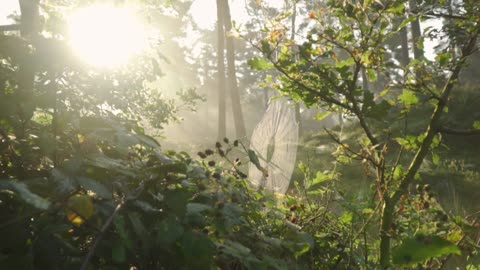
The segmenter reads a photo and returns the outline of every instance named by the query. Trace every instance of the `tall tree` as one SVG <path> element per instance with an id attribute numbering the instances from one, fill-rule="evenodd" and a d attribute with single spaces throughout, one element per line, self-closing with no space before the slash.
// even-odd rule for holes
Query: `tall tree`
<path id="1" fill-rule="evenodd" d="M 33 115 L 32 96 L 33 96 L 35 75 L 35 63 L 29 52 L 24 52 L 21 58 L 18 76 L 18 85 L 19 89 L 18 93 L 19 97 L 17 105 L 18 117 L 18 121 L 15 130 L 15 135 L 20 143 L 19 148 L 20 154 L 23 158 L 30 151 L 25 139 L 27 135 L 28 123 Z M 21 37 L 33 44 L 36 41 L 38 33 L 39 9 L 39 4 L 38 0 L 19 0 L 19 4 L 21 13 L 21 23 L 20 27 Z M 21 179 L 25 177 L 26 171 L 25 165 L 23 161 L 25 159 L 20 159 L 20 163 L 17 164 L 18 176 Z"/>
<path id="2" fill-rule="evenodd" d="M 236 133 L 237 138 L 241 138 L 245 137 L 246 133 L 245 126 L 242 109 L 240 101 L 240 96 L 238 87 L 237 82 L 235 62 L 235 54 L 234 41 L 232 35 L 225 35 L 226 39 L 227 68 L 228 80 L 228 87 L 230 94 L 231 98 L 234 122 Z M 225 34 L 232 30 L 232 25 L 229 5 L 227 0 L 225 0 L 223 6 L 224 10 L 225 18 L 224 17 Z"/>
<path id="3" fill-rule="evenodd" d="M 413 48 L 414 58 L 418 60 L 424 56 L 423 47 L 420 43 L 422 42 L 421 37 L 420 19 L 417 15 L 414 20 L 411 23 L 411 28 L 412 38 Z M 416 0 L 409 0 L 409 5 L 410 9 L 413 13 L 417 13 L 418 6 Z"/>
<path id="4" fill-rule="evenodd" d="M 226 118 L 225 101 L 226 97 L 225 92 L 225 75 L 224 52 L 224 46 L 225 48 L 224 39 L 225 34 L 224 27 L 224 0 L 216 0 L 217 8 L 217 76 L 218 98 L 218 138 L 221 139 L 226 136 Z"/>

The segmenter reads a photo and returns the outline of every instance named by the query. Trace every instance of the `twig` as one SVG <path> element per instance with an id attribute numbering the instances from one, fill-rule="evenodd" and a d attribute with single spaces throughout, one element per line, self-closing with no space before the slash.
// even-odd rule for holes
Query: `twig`
<path id="1" fill-rule="evenodd" d="M 110 226 L 113 221 L 114 217 L 118 214 L 121 209 L 125 204 L 125 201 L 123 201 L 118 204 L 113 212 L 103 226 L 97 236 L 93 245 L 90 249 L 88 253 L 82 263 L 80 270 L 86 270 L 90 261 L 92 256 L 93 256 L 96 249 L 98 245 L 101 241 L 107 230 Z"/>
<path id="2" fill-rule="evenodd" d="M 438 131 L 445 134 L 454 135 L 471 136 L 480 135 L 480 129 L 456 129 L 443 126 L 441 127 L 440 127 Z"/>
<path id="3" fill-rule="evenodd" d="M 85 257 L 82 263 L 80 270 L 86 270 L 91 259 L 94 254 L 97 247 L 100 242 L 113 221 L 113 220 L 126 203 L 139 197 L 144 189 L 147 181 L 153 180 L 154 179 L 149 179 L 140 183 L 138 187 L 130 194 L 126 198 L 122 199 L 115 209 L 104 224 L 97 235 L 97 236 L 93 245 L 90 249 L 88 253 Z"/>

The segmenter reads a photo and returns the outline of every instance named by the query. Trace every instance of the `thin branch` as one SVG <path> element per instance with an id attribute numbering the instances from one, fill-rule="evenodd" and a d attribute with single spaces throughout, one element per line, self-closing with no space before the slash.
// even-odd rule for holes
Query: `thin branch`
<path id="1" fill-rule="evenodd" d="M 148 180 L 141 182 L 137 188 L 130 194 L 125 198 L 121 200 L 107 220 L 103 225 L 99 233 L 98 233 L 94 243 L 85 257 L 82 263 L 80 270 L 86 270 L 92 257 L 93 256 L 98 245 L 102 240 L 106 232 L 111 225 L 114 219 L 118 214 L 123 207 L 130 201 L 134 200 L 140 196 L 144 189 L 147 181 L 151 181 L 153 179 L 148 179 Z"/>
<path id="2" fill-rule="evenodd" d="M 471 136 L 480 135 L 480 129 L 456 129 L 448 127 L 443 126 L 439 128 L 438 131 L 442 133 L 452 135 Z"/>
<path id="3" fill-rule="evenodd" d="M 355 156 L 359 157 L 358 160 L 366 159 L 367 160 L 371 162 L 375 167 L 379 167 L 380 165 L 370 156 L 364 155 L 360 153 L 353 151 L 350 147 L 344 146 L 346 145 L 339 140 L 329 129 L 325 128 L 324 129 L 333 141 L 339 145 L 344 149 L 351 153 L 353 156 L 348 155 L 350 156 L 347 157 L 354 158 L 355 160 Z"/>
<path id="4" fill-rule="evenodd" d="M 20 31 L 21 27 L 21 25 L 19 24 L 11 24 L 9 25 L 0 25 L 0 33 L 4 32 L 13 31 Z"/>
<path id="5" fill-rule="evenodd" d="M 467 20 L 468 18 L 463 16 L 450 14 L 436 13 L 432 12 L 428 12 L 423 15 L 428 16 L 439 18 L 454 19 L 463 20 Z"/>
<path id="6" fill-rule="evenodd" d="M 109 228 L 113 221 L 115 217 L 119 212 L 124 205 L 126 201 L 123 201 L 118 204 L 113 212 L 109 217 L 108 219 L 102 227 L 93 245 L 90 249 L 87 255 L 83 261 L 80 270 L 86 270 L 91 259 L 98 245 L 101 241 L 107 230 Z"/>
<path id="7" fill-rule="evenodd" d="M 289 74 L 281 67 L 276 62 L 272 62 L 275 68 L 285 76 L 299 87 L 305 90 L 310 93 L 317 95 L 324 101 L 327 102 L 332 103 L 340 107 L 347 109 L 348 111 L 352 111 L 351 107 L 334 98 L 328 96 L 315 89 L 312 88 L 304 84 L 298 80 L 294 78 Z"/>
<path id="8" fill-rule="evenodd" d="M 356 115 L 359 121 L 360 125 L 373 146 L 378 145 L 378 140 L 373 134 L 367 123 L 363 113 L 360 108 L 358 102 L 353 94 L 353 92 L 355 89 L 356 82 L 358 78 L 359 72 L 361 71 L 362 65 L 358 63 L 357 62 L 356 68 L 354 73 L 354 77 L 352 85 L 350 91 L 351 92 L 346 95 L 347 100 L 348 100 L 352 103 L 352 107 L 351 111 Z"/>

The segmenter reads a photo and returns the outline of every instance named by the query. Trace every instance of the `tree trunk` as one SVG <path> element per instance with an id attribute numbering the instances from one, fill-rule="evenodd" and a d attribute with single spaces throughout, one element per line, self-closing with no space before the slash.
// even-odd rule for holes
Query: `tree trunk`
<path id="1" fill-rule="evenodd" d="M 225 75 L 224 52 L 224 38 L 225 34 L 224 27 L 224 0 L 216 0 L 217 6 L 217 74 L 218 100 L 218 139 L 221 140 L 226 137 L 226 126 L 225 91 Z"/>
<path id="2" fill-rule="evenodd" d="M 226 36 L 226 42 L 227 64 L 228 84 L 228 88 L 230 92 L 234 121 L 236 133 L 236 137 L 240 139 L 245 137 L 246 133 L 243 115 L 242 109 L 240 101 L 240 96 L 238 87 L 237 82 L 235 62 L 235 58 L 234 41 L 232 36 Z M 229 5 L 228 0 L 224 0 L 224 12 L 225 16 L 224 21 L 225 29 L 225 33 L 231 31 L 232 27 Z"/>
<path id="3" fill-rule="evenodd" d="M 401 43 L 401 53 L 400 62 L 403 67 L 405 67 L 409 64 L 410 60 L 408 44 L 408 38 L 407 31 L 406 27 L 404 27 L 399 31 Z M 404 20 L 406 18 L 402 17 L 400 22 Z"/>
<path id="4" fill-rule="evenodd" d="M 19 4 L 21 12 L 21 24 L 20 26 L 21 36 L 30 42 L 34 42 L 39 31 L 38 27 L 39 13 L 38 4 L 38 0 L 19 0 Z M 24 55 L 22 62 L 20 66 L 19 75 L 19 92 L 22 98 L 31 99 L 32 95 L 33 88 L 34 82 L 34 69 L 33 64 L 31 60 L 30 55 Z"/>
<path id="5" fill-rule="evenodd" d="M 291 35 L 290 39 L 293 41 L 295 39 L 296 29 L 296 21 L 297 9 L 297 5 L 296 1 L 293 1 L 293 5 L 292 8 L 293 10 L 291 22 Z M 300 103 L 296 101 L 295 106 L 295 116 L 296 120 L 298 123 L 298 131 L 299 137 L 303 135 L 303 126 L 301 116 L 300 107 Z"/>
<path id="6" fill-rule="evenodd" d="M 34 102 L 33 95 L 35 75 L 35 62 L 33 61 L 30 53 L 26 52 L 19 61 L 18 82 L 18 89 L 17 91 L 19 103 L 16 104 L 17 107 L 18 117 L 15 128 L 15 132 L 16 140 L 20 142 L 19 147 L 20 157 L 19 164 L 16 164 L 17 175 L 20 180 L 26 178 L 27 169 L 24 163 L 27 158 L 30 151 L 27 140 L 28 126 L 31 118 L 32 118 L 35 107 L 32 103 Z M 19 0 L 19 4 L 21 13 L 21 19 L 20 32 L 23 39 L 30 41 L 30 43 L 35 43 L 39 30 L 39 4 L 38 0 Z"/>
<path id="7" fill-rule="evenodd" d="M 424 55 L 423 48 L 423 44 L 419 44 L 420 41 L 421 43 L 421 35 L 420 22 L 418 17 L 417 16 L 415 20 L 411 22 L 412 41 L 413 47 L 414 57 L 415 59 L 419 59 L 423 57 Z M 414 13 L 418 12 L 417 11 L 417 5 L 416 0 L 409 0 L 409 2 L 410 10 Z"/>

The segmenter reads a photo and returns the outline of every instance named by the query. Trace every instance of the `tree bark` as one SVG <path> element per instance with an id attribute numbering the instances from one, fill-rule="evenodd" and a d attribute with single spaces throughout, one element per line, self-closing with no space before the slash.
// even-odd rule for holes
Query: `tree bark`
<path id="1" fill-rule="evenodd" d="M 300 103 L 298 101 L 295 105 L 295 116 L 298 123 L 298 131 L 299 137 L 303 135 L 303 125 L 301 117 L 300 107 Z M 291 40 L 293 41 L 295 39 L 296 27 L 297 3 L 295 2 L 297 1 L 293 1 L 293 10 L 291 24 Z"/>
<path id="2" fill-rule="evenodd" d="M 221 140 L 226 137 L 226 109 L 225 102 L 226 98 L 225 89 L 225 74 L 224 53 L 225 45 L 224 38 L 225 34 L 224 27 L 224 0 L 216 0 L 217 8 L 217 77 L 218 99 L 218 139 Z"/>
<path id="3" fill-rule="evenodd" d="M 412 41 L 413 47 L 414 58 L 418 60 L 424 56 L 423 48 L 423 44 L 419 44 L 417 43 L 421 42 L 421 34 L 420 21 L 418 17 L 416 17 L 414 21 L 411 22 Z M 410 10 L 414 13 L 418 12 L 417 11 L 417 5 L 416 0 L 409 0 L 409 4 Z"/>
<path id="4" fill-rule="evenodd" d="M 20 142 L 19 145 L 20 158 L 16 168 L 18 178 L 22 179 L 26 178 L 27 169 L 24 163 L 28 155 L 29 149 L 27 140 L 28 126 L 29 122 L 33 115 L 34 107 L 32 103 L 34 102 L 33 95 L 35 75 L 35 64 L 29 52 L 25 52 L 19 62 L 18 81 L 18 87 L 17 91 L 18 97 L 17 109 L 18 115 L 18 122 L 16 122 L 15 132 L 16 140 Z M 21 18 L 20 33 L 23 38 L 34 44 L 37 39 L 39 31 L 39 0 L 19 0 L 19 4 L 21 13 Z"/>
<path id="5" fill-rule="evenodd" d="M 406 27 L 403 27 L 399 32 L 400 36 L 401 46 L 401 54 L 400 61 L 402 66 L 405 67 L 409 64 L 410 60 L 409 52 L 408 39 L 407 31 Z M 400 22 L 404 20 L 406 18 L 402 17 Z"/>
<path id="6" fill-rule="evenodd" d="M 237 138 L 242 138 L 246 136 L 246 133 L 243 115 L 240 99 L 239 89 L 238 89 L 236 73 L 235 60 L 235 56 L 234 41 L 232 36 L 225 35 L 226 39 L 227 68 L 228 79 L 228 83 L 227 83 L 231 98 L 234 122 L 236 133 Z M 229 5 L 228 0 L 224 0 L 224 12 L 225 16 L 224 20 L 225 30 L 225 34 L 231 30 L 232 26 Z"/>

